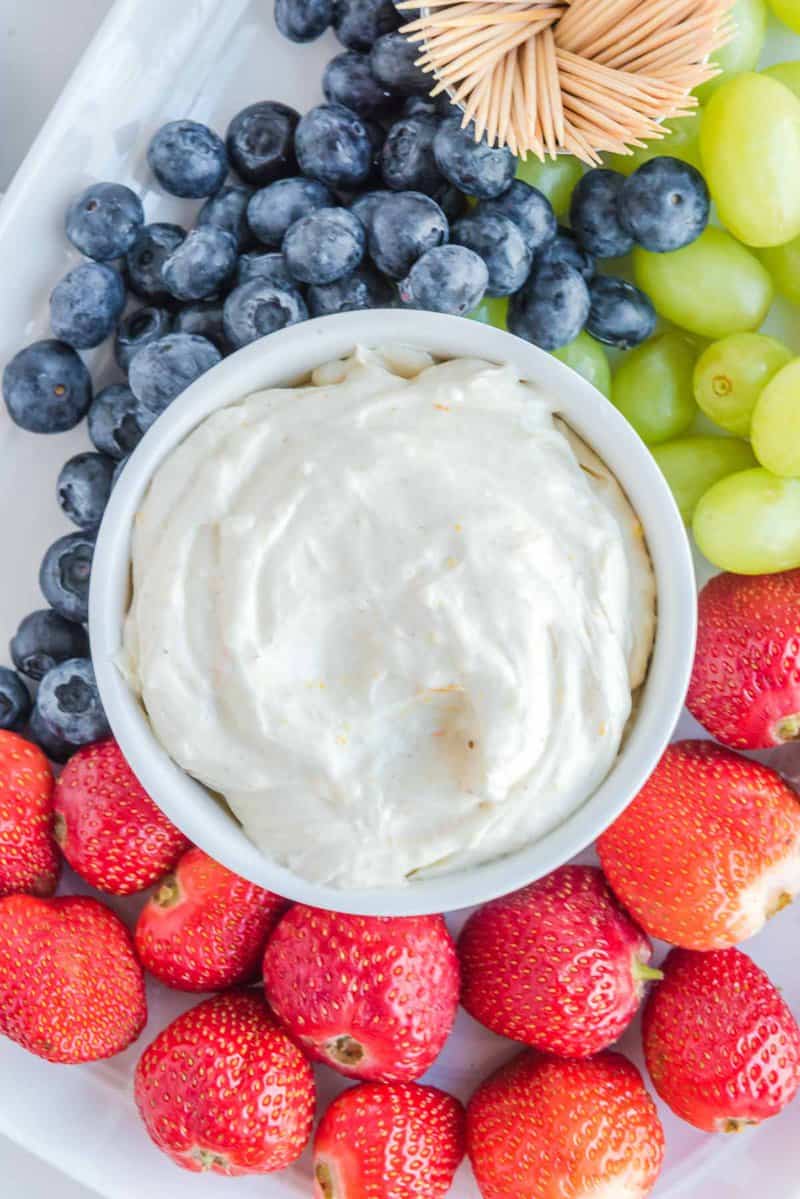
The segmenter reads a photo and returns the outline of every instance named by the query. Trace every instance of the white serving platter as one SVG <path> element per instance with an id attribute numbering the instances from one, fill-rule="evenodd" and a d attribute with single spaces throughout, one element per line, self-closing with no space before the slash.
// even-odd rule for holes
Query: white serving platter
<path id="1" fill-rule="evenodd" d="M 94 179 L 117 179 L 132 184 L 143 195 L 148 219 L 189 220 L 196 206 L 170 200 L 152 187 L 144 155 L 150 134 L 165 120 L 188 115 L 223 129 L 236 110 L 258 99 L 281 99 L 303 110 L 321 99 L 321 70 L 339 46 L 331 36 L 305 48 L 290 45 L 275 31 L 271 0 L 118 0 L 78 67 L 0 207 L 0 368 L 26 342 L 46 335 L 48 291 L 75 257 L 62 235 L 63 215 L 68 199 Z M 189 1174 L 176 1168 L 151 1145 L 136 1114 L 131 1089 L 132 1072 L 141 1049 L 170 1018 L 197 1001 L 150 984 L 150 1023 L 140 1042 L 112 1061 L 85 1067 L 55 1067 L 29 1055 L 6 1040 L 0 1040 L 0 1132 L 108 1199 L 262 1197 L 289 1199 L 312 1194 L 309 1155 L 284 1174 L 233 1180 Z M 12 425 L 3 407 L 0 413 L 0 646 L 10 637 L 22 615 L 43 604 L 37 588 L 38 565 L 45 547 L 68 528 L 55 501 L 55 477 L 64 460 L 88 444 L 84 428 L 52 438 L 27 434 Z M 734 1138 L 701 1135 L 662 1110 L 668 1145 L 665 1169 L 654 1194 L 660 1199 L 749 1199 L 762 1192 L 772 1199 L 800 1199 L 799 1103 L 776 1119 Z M 518 1049 L 485 1031 L 461 1011 L 455 1033 L 427 1079 L 466 1099 L 481 1079 Z M 782 914 L 745 947 L 775 980 L 796 1012 L 800 1011 L 800 903 Z M 772 28 L 765 62 L 800 57 L 800 39 Z M 769 326 L 800 348 L 798 314 L 778 308 Z M 453 1184 L 452 1199 L 478 1199 L 477 1189 L 465 1164 Z M 772 762 L 800 782 L 800 749 L 773 753 Z M 322 1067 L 318 1072 L 321 1108 L 342 1083 Z M 621 1048 L 640 1064 L 638 1021 L 621 1041 Z M 115 377 L 106 351 L 94 364 L 101 383 Z M 130 920 L 135 918 L 141 899 L 114 904 Z M 677 733 L 697 736 L 699 728 L 685 715 Z M 12 1180 L 2 1180 L 0 1194 L 22 1199 Z M 68 873 L 61 890 L 86 889 Z M 464 919 L 460 913 L 450 920 L 455 933 Z"/>

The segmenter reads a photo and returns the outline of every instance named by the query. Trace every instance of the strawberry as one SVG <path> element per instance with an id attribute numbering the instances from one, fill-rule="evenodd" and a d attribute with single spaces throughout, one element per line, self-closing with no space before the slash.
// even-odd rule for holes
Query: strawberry
<path id="1" fill-rule="evenodd" d="M 438 1056 L 451 1030 L 458 1004 L 459 976 L 456 949 L 441 915 L 399 918 L 356 916 L 324 911 L 297 904 L 285 914 L 267 945 L 263 966 L 266 997 L 277 1016 L 314 1059 L 324 1061 L 346 1076 L 376 1080 L 410 1081 L 422 1075 Z"/>
<path id="2" fill-rule="evenodd" d="M 143 1053 L 136 1068 L 134 1089 L 136 1104 L 152 1141 L 178 1165 L 193 1172 L 207 1171 L 233 1176 L 271 1172 L 285 1168 L 299 1157 L 310 1137 L 315 1107 L 314 1073 L 299 1049 L 273 1020 L 261 994 L 254 990 L 239 990 L 211 997 L 180 1016 L 164 1029 Z"/>
<path id="3" fill-rule="evenodd" d="M 53 835 L 53 775 L 47 759 L 40 749 L 13 732 L 0 730 L 0 897 L 19 891 L 45 897 L 53 894 L 59 877 L 61 860 Z"/>
<path id="4" fill-rule="evenodd" d="M 382 1083 L 364 1082 L 340 1094 L 327 1110 L 318 1127 L 314 1143 L 314 1196 L 318 1199 L 414 1199 L 441 1199 L 448 1191 L 464 1154 L 464 1111 L 459 1101 L 437 1088 L 402 1082 Z"/>
<path id="5" fill-rule="evenodd" d="M 526 1051 L 498 1070 L 478 1088 L 467 1107 L 467 1150 L 483 1199 L 593 1199 L 602 1195 L 619 1199 L 640 1199 L 650 1193 L 660 1172 L 664 1149 L 663 1133 L 656 1109 L 634 1065 L 617 1053 L 605 1052 L 588 1059 L 564 1060 Z"/>
<path id="6" fill-rule="evenodd" d="M 115 740 L 108 738 L 80 749 L 71 757 L 55 785 L 56 838 L 70 866 L 86 881 L 99 890 L 116 895 L 128 895 L 152 885 L 171 869 L 190 843 L 157 807 L 132 772 Z"/>
<path id="7" fill-rule="evenodd" d="M 104 1059 L 122 1051 L 138 1037 L 147 1019 L 143 973 L 135 956 L 131 938 L 121 920 L 101 902 L 87 897 L 44 899 L 15 894 L 0 900 L 0 1032 L 38 1056 L 58 1063 L 78 1063 Z"/>
<path id="8" fill-rule="evenodd" d="M 780 1112 L 800 1089 L 800 1029 L 789 1008 L 765 973 L 737 948 L 699 953 L 682 949 L 671 950 L 664 964 L 664 978 L 649 998 L 643 1017 L 643 1035 L 646 1063 L 657 1092 L 679 1117 L 706 1131 L 736 1131 L 748 1124 L 756 1124 Z"/>
<path id="9" fill-rule="evenodd" d="M 145 968 L 167 985 L 182 991 L 205 991 L 221 989 L 252 980 L 258 972 L 268 936 L 288 904 L 286 900 L 236 875 L 197 848 L 190 848 L 180 859 L 173 874 L 164 879 L 142 910 L 136 926 L 135 941 L 138 954 Z"/>
<path id="10" fill-rule="evenodd" d="M 647 965 L 653 950 L 648 939 L 619 906 L 599 869 L 588 866 L 565 866 L 518 891 L 486 904 L 471 915 L 461 934 L 458 946 L 462 975 L 462 1004 L 469 1013 L 493 1032 L 555 1054 L 573 1057 L 589 1056 L 615 1041 L 634 1017 L 647 979 L 661 976 Z"/>
<path id="11" fill-rule="evenodd" d="M 800 800 L 775 771 L 707 741 L 686 741 L 670 744 L 647 782 L 624 813 L 600 836 L 597 847 L 603 869 L 618 898 L 650 935 L 696 951 L 725 948 L 754 934 L 800 890 Z"/>
<path id="12" fill-rule="evenodd" d="M 713 578 L 701 589 L 698 603 L 698 633 L 695 659 L 686 703 L 695 718 L 717 739 L 736 749 L 769 748 L 800 737 L 800 569 L 785 572 L 760 576 L 741 576 L 725 572 Z"/>

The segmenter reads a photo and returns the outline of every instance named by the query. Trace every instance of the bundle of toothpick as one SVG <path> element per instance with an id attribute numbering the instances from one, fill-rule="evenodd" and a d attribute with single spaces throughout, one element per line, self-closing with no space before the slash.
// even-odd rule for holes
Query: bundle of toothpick
<path id="1" fill-rule="evenodd" d="M 664 120 L 689 114 L 696 105 L 692 90 L 718 72 L 709 56 L 732 37 L 731 0 L 427 0 L 422 15 L 402 27 L 405 36 L 420 47 L 419 65 L 432 75 L 432 96 L 445 91 L 462 111 L 464 127 L 473 120 L 476 139 L 485 136 L 491 145 L 505 145 L 524 159 L 530 151 L 542 160 L 564 150 L 591 164 L 598 162 L 603 151 L 622 153 L 665 135 Z M 418 9 L 419 0 L 402 0 L 399 9 Z"/>

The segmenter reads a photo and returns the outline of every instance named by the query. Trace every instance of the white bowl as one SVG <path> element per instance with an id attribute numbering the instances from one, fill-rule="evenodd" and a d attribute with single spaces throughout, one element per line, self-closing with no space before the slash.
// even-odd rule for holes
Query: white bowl
<path id="1" fill-rule="evenodd" d="M 381 310 L 333 315 L 297 325 L 251 344 L 206 373 L 173 403 L 142 440 L 119 479 L 102 522 L 94 556 L 90 602 L 90 632 L 96 675 L 111 728 L 136 775 L 164 812 L 195 843 L 238 874 L 298 902 L 361 914 L 410 915 L 463 908 L 510 891 L 552 870 L 586 847 L 625 807 L 649 775 L 670 738 L 682 707 L 694 651 L 696 594 L 689 543 L 674 500 L 653 457 L 620 413 L 594 388 L 551 355 L 507 333 L 467 319 L 416 311 Z M 559 397 L 560 413 L 606 462 L 625 489 L 644 527 L 657 580 L 658 620 L 653 656 L 634 725 L 610 774 L 582 806 L 551 832 L 519 852 L 479 866 L 386 889 L 337 889 L 307 881 L 263 856 L 224 807 L 172 761 L 155 737 L 142 709 L 115 666 L 129 594 L 131 525 L 151 477 L 161 462 L 188 433 L 213 411 L 262 388 L 296 383 L 316 366 L 349 353 L 356 344 L 373 346 L 404 342 L 443 358 L 471 356 L 513 365 L 523 376 L 539 383 Z"/>

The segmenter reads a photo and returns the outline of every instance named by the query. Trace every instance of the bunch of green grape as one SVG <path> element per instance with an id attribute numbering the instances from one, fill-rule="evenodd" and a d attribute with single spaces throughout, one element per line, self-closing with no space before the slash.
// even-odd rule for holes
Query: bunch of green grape
<path id="1" fill-rule="evenodd" d="M 614 373 L 605 348 L 586 333 L 554 354 L 609 397 L 651 449 L 703 554 L 719 567 L 748 575 L 800 567 L 800 360 L 784 343 L 759 331 L 777 293 L 800 307 L 800 61 L 781 63 L 757 72 L 767 21 L 767 0 L 735 0 L 732 10 L 737 35 L 714 56 L 722 73 L 697 91 L 702 104 L 693 115 L 670 122 L 666 136 L 626 155 L 608 156 L 604 165 L 628 175 L 648 159 L 666 154 L 683 160 L 703 171 L 722 227 L 710 225 L 696 241 L 678 251 L 661 254 L 635 249 L 630 264 L 630 276 L 650 297 L 663 323 L 654 338 L 625 354 L 616 356 Z M 583 167 L 567 155 L 552 162 L 520 164 L 519 176 L 546 193 L 562 218 Z M 800 0 L 768 0 L 777 17 L 800 34 Z M 488 300 L 473 316 L 505 329 L 506 301 Z"/>

